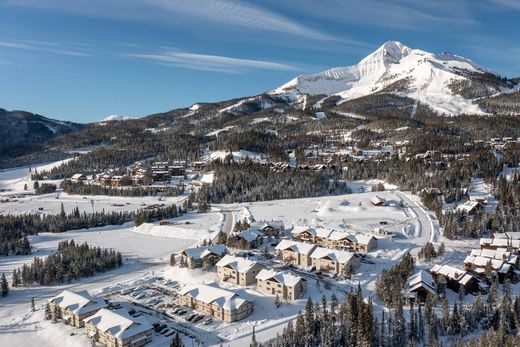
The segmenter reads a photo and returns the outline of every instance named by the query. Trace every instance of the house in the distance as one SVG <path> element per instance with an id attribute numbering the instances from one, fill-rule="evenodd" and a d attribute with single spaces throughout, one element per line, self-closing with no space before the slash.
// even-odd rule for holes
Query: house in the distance
<path id="1" fill-rule="evenodd" d="M 378 196 L 374 196 L 376 197 L 371 198 L 371 202 L 373 206 L 384 206 L 386 205 L 386 201 L 382 198 Z"/>
<path id="2" fill-rule="evenodd" d="M 314 242 L 314 238 L 316 234 L 316 230 L 312 227 L 299 225 L 294 225 L 291 231 L 291 236 L 293 240 L 298 241 L 310 242 Z"/>
<path id="3" fill-rule="evenodd" d="M 437 264 L 432 267 L 430 271 L 433 279 L 438 284 L 442 275 L 446 280 L 447 287 L 451 289 L 456 292 L 459 292 L 460 288 L 463 287 L 465 293 L 477 293 L 479 290 L 479 284 L 477 279 L 472 275 L 466 271 L 455 268 L 451 266 L 445 265 L 441 265 Z"/>
<path id="4" fill-rule="evenodd" d="M 311 253 L 312 266 L 316 268 L 316 270 L 345 275 L 351 273 L 359 267 L 360 259 L 354 252 L 343 251 L 320 247 L 318 247 Z"/>
<path id="5" fill-rule="evenodd" d="M 257 289 L 261 292 L 271 295 L 276 295 L 280 298 L 286 300 L 294 300 L 303 298 L 307 290 L 307 281 L 302 277 L 294 275 L 288 271 L 283 271 L 279 272 L 272 269 L 264 269 L 256 276 L 257 284 Z"/>
<path id="6" fill-rule="evenodd" d="M 111 185 L 112 177 L 112 175 L 108 173 L 103 173 L 97 177 L 98 182 L 104 187 L 107 187 Z"/>
<path id="7" fill-rule="evenodd" d="M 406 294 L 410 301 L 417 302 L 425 302 L 428 296 L 436 296 L 436 286 L 430 273 L 429 274 L 427 271 L 421 270 L 415 274 L 408 279 Z"/>
<path id="8" fill-rule="evenodd" d="M 520 248 L 520 239 L 514 239 L 498 237 L 493 238 L 481 238 L 480 243 L 481 249 L 485 249 L 501 251 L 507 251 L 517 253 Z"/>
<path id="9" fill-rule="evenodd" d="M 179 294 L 179 298 L 181 305 L 227 322 L 231 322 L 243 319 L 250 315 L 253 311 L 254 307 L 254 302 L 240 297 L 239 295 L 231 291 L 209 285 L 199 284 L 189 284 L 180 289 Z"/>
<path id="10" fill-rule="evenodd" d="M 285 263 L 303 267 L 308 267 L 312 265 L 310 256 L 317 246 L 313 244 L 294 241 L 287 240 L 283 240 L 276 246 L 276 250 L 280 253 L 282 259 Z"/>
<path id="11" fill-rule="evenodd" d="M 486 273 L 486 269 L 489 263 L 491 267 L 490 269 L 498 275 L 500 282 L 502 282 L 507 278 L 512 278 L 516 280 L 517 274 L 516 270 L 518 263 L 518 255 L 506 251 L 487 249 L 471 250 L 471 254 L 467 256 L 464 261 L 465 270 L 471 270 L 479 276 L 485 277 Z"/>
<path id="12" fill-rule="evenodd" d="M 476 201 L 467 201 L 457 206 L 456 211 L 462 213 L 464 213 L 468 215 L 473 215 L 483 210 L 485 208 L 484 207 L 480 202 Z"/>
<path id="13" fill-rule="evenodd" d="M 253 223 L 252 228 L 255 228 L 262 232 L 264 235 L 269 236 L 278 237 L 282 236 L 285 229 L 285 227 L 283 221 L 259 221 L 261 222 L 257 222 Z"/>
<path id="14" fill-rule="evenodd" d="M 218 277 L 220 282 L 226 282 L 243 286 L 254 284 L 256 275 L 265 267 L 258 262 L 248 259 L 231 255 L 226 255 L 216 263 Z"/>
<path id="15" fill-rule="evenodd" d="M 259 247 L 262 245 L 263 241 L 264 234 L 259 230 L 251 228 L 242 232 L 237 235 L 238 239 L 238 243 L 237 244 L 238 248 L 245 249 L 254 249 Z"/>
<path id="16" fill-rule="evenodd" d="M 116 175 L 112 177 L 111 182 L 112 187 L 118 187 L 127 186 L 131 184 L 131 180 L 130 176 L 126 175 Z"/>
<path id="17" fill-rule="evenodd" d="M 81 173 L 77 173 L 73 175 L 70 180 L 73 183 L 81 183 L 87 180 L 87 176 Z"/>
<path id="18" fill-rule="evenodd" d="M 95 341 L 100 343 L 108 347 L 139 347 L 144 345 L 152 340 L 153 326 L 143 317 L 131 317 L 125 309 L 117 310 L 111 310 L 103 308 L 96 313 L 85 320 L 85 325 L 87 336 Z"/>
<path id="19" fill-rule="evenodd" d="M 49 306 L 52 313 L 56 315 L 56 317 L 65 320 L 70 325 L 77 327 L 84 327 L 84 319 L 92 315 L 102 308 L 107 307 L 103 300 L 103 299 L 90 296 L 87 291 L 75 292 L 66 290 L 49 300 Z"/>
<path id="20" fill-rule="evenodd" d="M 203 267 L 203 265 L 211 267 L 217 263 L 227 252 L 225 245 L 215 245 L 213 246 L 204 246 L 184 249 L 180 254 L 181 256 L 181 263 L 190 269 Z"/>

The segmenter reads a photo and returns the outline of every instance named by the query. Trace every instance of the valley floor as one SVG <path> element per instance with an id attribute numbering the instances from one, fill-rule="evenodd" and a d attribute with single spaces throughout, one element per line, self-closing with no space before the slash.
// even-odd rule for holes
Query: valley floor
<path id="1" fill-rule="evenodd" d="M 89 342 L 82 329 L 76 329 L 44 320 L 42 311 L 46 301 L 64 289 L 87 290 L 93 294 L 113 298 L 114 293 L 126 288 L 137 289 L 144 285 L 153 286 L 166 282 L 180 286 L 186 283 L 211 283 L 217 281 L 216 273 L 169 266 L 169 260 L 171 253 L 178 253 L 185 248 L 201 244 L 205 240 L 213 240 L 219 231 L 229 233 L 236 221 L 246 218 L 257 221 L 282 220 L 287 228 L 301 224 L 355 232 L 374 233 L 378 239 L 377 249 L 369 252 L 360 267 L 350 279 L 331 279 L 303 270 L 294 270 L 308 280 L 308 291 L 305 297 L 292 303 L 284 303 L 277 309 L 274 297 L 261 294 L 253 287 L 238 287 L 226 284 L 220 285 L 256 302 L 254 314 L 241 321 L 229 323 L 216 320 L 208 324 L 186 322 L 183 317 L 168 318 L 168 325 L 184 332 L 183 339 L 187 346 L 198 341 L 205 345 L 249 346 L 254 326 L 257 340 L 263 341 L 276 336 L 304 307 L 309 296 L 317 303 L 324 295 L 329 301 L 333 293 L 341 300 L 344 294 L 359 285 L 365 297 L 374 296 L 375 284 L 382 270 L 391 266 L 409 252 L 415 255 L 427 241 L 437 243 L 444 241 L 434 216 L 420 205 L 418 197 L 387 185 L 384 192 L 370 192 L 373 181 L 367 182 L 349 182 L 354 193 L 346 195 L 213 206 L 212 212 L 201 214 L 190 212 L 180 217 L 169 220 L 171 224 L 146 223 L 136 228 L 131 222 L 121 226 L 111 226 L 53 234 L 45 233 L 29 237 L 34 252 L 29 256 L 0 257 L 0 273 L 5 273 L 9 280 L 14 269 L 32 261 L 35 256 L 44 257 L 57 249 L 58 242 L 70 239 L 120 251 L 123 255 L 124 265 L 118 269 L 63 285 L 12 289 L 7 297 L 0 299 L 0 338 L 5 346 L 63 346 L 88 346 Z M 51 204 L 55 199 L 51 197 L 35 196 L 0 204 L 0 211 L 20 212 L 29 211 L 42 204 L 50 211 L 59 212 L 59 204 Z M 477 245 L 472 241 L 447 242 L 447 252 L 439 262 L 459 266 L 471 248 Z M 0 173 L 0 184 L 20 184 L 24 179 L 9 171 Z M 64 196 L 57 201 L 63 201 L 67 209 L 84 202 L 84 198 Z M 131 210 L 150 198 L 123 198 L 131 203 L 120 208 Z M 118 197 L 93 197 L 97 204 L 109 207 Z M 136 301 L 122 294 L 114 299 L 128 305 L 142 304 L 147 301 Z M 154 334 L 153 347 L 167 343 L 164 335 Z M 370 200 L 377 196 L 387 201 L 387 206 L 374 206 Z M 146 317 L 154 321 L 164 322 L 155 311 L 150 311 Z M 31 297 L 35 297 L 37 312 L 30 312 Z M 374 302 L 376 313 L 382 309 L 382 304 L 376 298 Z M 391 234 L 387 236 L 375 233 L 380 227 Z M 417 267 L 427 269 L 431 264 L 419 263 Z M 450 300 L 456 300 L 456 294 L 451 293 Z M 275 260 L 273 266 L 283 266 Z M 183 198 L 172 198 L 171 203 Z M 161 300 L 174 300 L 164 296 Z M 20 169 L 19 174 L 27 175 Z M 267 246 L 273 252 L 272 245 Z"/>

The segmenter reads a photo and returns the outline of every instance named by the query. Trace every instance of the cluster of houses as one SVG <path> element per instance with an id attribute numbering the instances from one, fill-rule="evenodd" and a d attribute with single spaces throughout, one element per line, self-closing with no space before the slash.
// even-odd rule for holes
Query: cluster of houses
<path id="1" fill-rule="evenodd" d="M 202 267 L 206 264 L 215 264 L 217 271 L 217 275 L 219 283 L 228 283 L 239 286 L 247 286 L 256 285 L 257 290 L 266 294 L 276 296 L 282 299 L 291 301 L 302 298 L 305 294 L 307 289 L 306 279 L 285 270 L 281 271 L 270 269 L 259 261 L 228 254 L 224 245 L 207 246 L 185 249 L 181 254 L 181 262 L 192 268 Z M 253 312 L 254 302 L 241 297 L 233 291 L 226 290 L 215 285 L 195 284 L 190 284 L 179 290 L 179 299 L 182 305 L 207 314 L 215 318 L 230 322 L 245 318 Z"/>
<path id="2" fill-rule="evenodd" d="M 290 265 L 306 269 L 313 268 L 318 271 L 327 272 L 331 274 L 348 275 L 359 267 L 360 257 L 356 252 L 369 252 L 377 247 L 377 240 L 371 235 L 304 226 L 294 226 L 291 232 L 292 240 L 284 239 L 276 245 L 275 249 L 285 265 Z M 218 280 L 221 284 L 228 283 L 239 286 L 256 286 L 257 291 L 286 300 L 291 301 L 303 298 L 307 290 L 307 280 L 288 270 L 279 270 L 271 268 L 260 261 L 229 254 L 225 245 L 208 245 L 183 250 L 180 254 L 181 265 L 191 269 L 216 267 Z M 180 290 L 180 302 L 187 307 L 206 313 L 218 319 L 229 321 L 239 320 L 253 312 L 254 303 L 220 287 L 196 284 L 191 284 Z M 238 234 L 251 248 L 255 248 L 258 237 L 271 236 L 282 236 L 284 229 L 283 222 L 260 222 L 253 224 L 251 228 Z"/>
<path id="3" fill-rule="evenodd" d="M 171 164 L 168 162 L 154 162 L 151 167 L 152 178 L 153 182 L 167 182 L 171 181 L 171 176 L 184 176 L 186 173 L 186 167 L 187 165 L 185 160 L 174 160 Z"/>
<path id="4" fill-rule="evenodd" d="M 144 168 L 141 162 L 138 162 L 131 166 L 126 173 L 122 174 L 109 171 L 102 173 L 97 176 L 97 182 L 104 187 L 120 187 L 133 185 L 138 186 L 151 184 L 153 182 L 170 182 L 172 177 L 177 176 L 183 176 L 186 174 L 187 162 L 186 160 L 175 160 L 171 163 L 167 162 L 154 162 L 149 169 Z M 85 174 L 80 173 L 76 173 L 69 180 L 74 183 L 82 183 L 88 180 Z M 193 170 L 198 171 L 203 169 L 205 165 L 205 162 L 193 162 L 191 163 Z"/>
<path id="5" fill-rule="evenodd" d="M 520 138 L 507 137 L 503 137 L 501 138 L 491 138 L 484 141 L 485 140 L 475 140 L 476 145 L 477 144 L 482 144 L 484 147 L 493 149 L 497 152 L 500 153 L 509 146 L 514 145 L 518 143 L 520 143 Z"/>
<path id="6" fill-rule="evenodd" d="M 80 328 L 85 328 L 86 334 L 92 341 L 98 342 L 108 347 L 139 347 L 144 345 L 152 340 L 153 327 L 147 320 L 142 317 L 131 317 L 125 309 L 113 310 L 108 309 L 106 304 L 103 299 L 91 296 L 86 291 L 76 292 L 66 290 L 49 300 L 49 307 L 52 315 L 62 320 L 72 326 Z"/>
<path id="7" fill-rule="evenodd" d="M 278 237 L 282 236 L 285 229 L 283 221 L 270 221 L 266 222 L 253 222 L 249 229 L 239 232 L 232 232 L 228 238 L 228 244 L 232 244 L 234 248 L 247 249 L 252 249 L 259 248 L 263 243 L 264 237 Z"/>
<path id="8" fill-rule="evenodd" d="M 369 252 L 377 248 L 377 240 L 372 234 L 352 233 L 323 228 L 316 228 L 305 226 L 294 226 L 291 232 L 292 240 L 299 241 L 308 242 L 325 247 L 337 249 L 364 252 Z"/>
<path id="9" fill-rule="evenodd" d="M 447 265 L 434 265 L 428 273 L 423 270 L 411 277 L 408 282 L 408 287 L 407 294 L 409 298 L 424 301 L 429 292 L 435 296 L 437 284 L 442 276 L 446 283 L 446 287 L 456 292 L 464 291 L 464 293 L 470 293 L 475 294 L 479 292 L 486 293 L 488 289 L 489 276 L 496 276 L 497 280 L 501 283 L 508 279 L 516 283 L 520 278 L 519 262 L 520 238 L 520 232 L 507 232 L 503 233 L 496 233 L 490 238 L 480 238 L 480 249 L 473 249 L 464 261 L 464 268 L 462 269 Z"/>

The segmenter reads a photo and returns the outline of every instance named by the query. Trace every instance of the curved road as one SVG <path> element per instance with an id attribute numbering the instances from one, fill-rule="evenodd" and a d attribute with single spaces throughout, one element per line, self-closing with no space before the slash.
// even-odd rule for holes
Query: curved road
<path id="1" fill-rule="evenodd" d="M 400 191 L 396 190 L 393 192 L 402 199 L 408 206 L 417 216 L 416 218 L 419 222 L 421 237 L 417 239 L 421 241 L 421 245 L 434 241 L 436 237 L 436 231 L 432 221 L 430 217 L 427 213 L 425 209 L 412 199 L 406 194 Z"/>

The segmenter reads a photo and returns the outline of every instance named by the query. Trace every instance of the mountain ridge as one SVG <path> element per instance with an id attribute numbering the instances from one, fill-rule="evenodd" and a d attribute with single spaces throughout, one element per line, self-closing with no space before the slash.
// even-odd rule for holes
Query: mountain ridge
<path id="1" fill-rule="evenodd" d="M 301 75 L 278 87 L 268 93 L 272 95 L 287 95 L 296 100 L 301 99 L 303 95 L 316 95 L 323 94 L 329 96 L 338 95 L 341 99 L 338 104 L 360 97 L 381 92 L 390 91 L 399 96 L 410 97 L 428 105 L 438 113 L 452 115 L 464 113 L 471 114 L 483 114 L 487 113 L 472 101 L 478 97 L 490 96 L 494 94 L 511 91 L 513 87 L 511 82 L 501 80 L 499 76 L 486 69 L 481 67 L 469 59 L 447 52 L 439 54 L 430 53 L 419 49 L 413 49 L 397 41 L 387 41 L 375 51 L 368 55 L 355 65 L 332 68 L 315 74 Z M 480 94 L 468 96 L 467 90 L 471 89 L 475 84 L 479 88 Z M 318 102 L 316 109 L 320 106 Z"/>

